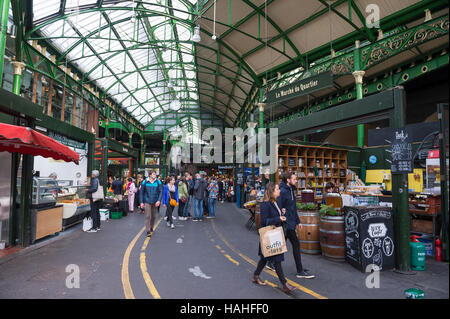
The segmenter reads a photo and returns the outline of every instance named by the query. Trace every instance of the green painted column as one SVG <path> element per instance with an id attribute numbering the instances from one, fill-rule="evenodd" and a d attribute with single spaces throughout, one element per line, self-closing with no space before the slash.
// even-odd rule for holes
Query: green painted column
<path id="1" fill-rule="evenodd" d="M 410 272 L 410 220 L 409 207 L 408 184 L 408 175 L 404 173 L 402 174 L 392 174 L 392 194 L 393 212 L 394 230 L 396 253 L 396 269 L 400 272 Z M 398 129 L 406 125 L 406 97 L 404 87 L 396 87 L 394 93 L 394 110 L 391 117 L 391 127 L 394 129 Z"/>
<path id="2" fill-rule="evenodd" d="M 167 178 L 166 177 L 166 166 L 165 168 L 166 162 L 166 146 L 167 138 L 166 131 L 163 131 L 163 151 L 162 166 L 163 164 L 162 173 L 163 179 Z"/>
<path id="3" fill-rule="evenodd" d="M 13 86 L 13 93 L 17 95 L 20 95 L 20 90 L 22 75 L 22 73 L 25 68 L 25 64 L 22 62 L 16 61 L 12 61 L 14 77 Z"/>
<path id="4" fill-rule="evenodd" d="M 361 70 L 361 61 L 360 46 L 360 42 L 356 40 L 355 44 L 354 55 L 354 72 L 352 73 L 355 79 L 356 87 L 356 91 L 357 99 L 363 99 L 363 79 L 365 72 Z M 358 124 L 357 129 L 358 147 L 362 148 L 364 145 L 364 124 Z"/>
<path id="5" fill-rule="evenodd" d="M 142 138 L 140 142 L 140 152 L 141 150 L 140 155 L 140 161 L 139 166 L 140 168 L 144 167 L 145 163 L 145 154 L 144 139 Z"/>
<path id="6" fill-rule="evenodd" d="M 0 55 L 0 86 L 1 86 L 3 74 L 3 70 L 5 54 L 6 42 L 6 35 L 8 19 L 10 1 L 8 0 L 0 0 Z"/>

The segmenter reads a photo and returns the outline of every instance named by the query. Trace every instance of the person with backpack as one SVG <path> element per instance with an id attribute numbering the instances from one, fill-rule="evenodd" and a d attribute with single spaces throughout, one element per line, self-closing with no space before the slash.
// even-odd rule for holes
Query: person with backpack
<path id="1" fill-rule="evenodd" d="M 186 177 L 183 176 L 178 184 L 179 201 L 179 205 L 178 212 L 179 220 L 186 221 L 187 219 L 187 212 L 185 209 L 186 204 L 187 206 L 189 196 L 188 189 L 188 184 L 186 180 Z"/>
<path id="2" fill-rule="evenodd" d="M 141 208 L 145 208 L 145 224 L 146 228 L 147 236 L 151 236 L 153 229 L 155 219 L 157 212 L 162 200 L 163 190 L 162 184 L 156 177 L 156 171 L 151 171 L 148 178 L 142 183 L 141 189 L 139 193 L 140 205 Z"/>
<path id="3" fill-rule="evenodd" d="M 164 186 L 163 195 L 163 202 L 162 200 L 163 207 L 167 207 L 166 212 L 167 222 L 167 226 L 172 228 L 173 230 L 174 228 L 173 220 L 172 213 L 173 215 L 173 211 L 178 205 L 179 201 L 178 188 L 175 184 L 175 177 L 173 176 L 169 176 L 166 181 L 166 185 Z"/>

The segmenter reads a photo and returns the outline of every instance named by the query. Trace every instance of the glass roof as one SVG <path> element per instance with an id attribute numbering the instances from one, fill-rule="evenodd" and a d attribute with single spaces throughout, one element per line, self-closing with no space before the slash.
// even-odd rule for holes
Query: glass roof
<path id="1" fill-rule="evenodd" d="M 193 33 L 191 7 L 196 0 L 101 1 L 101 11 L 96 0 L 34 0 L 33 4 L 34 24 L 42 34 L 58 48 L 63 55 L 56 61 L 61 64 L 66 63 L 66 59 L 76 65 L 84 74 L 82 83 L 94 83 L 106 92 L 114 100 L 144 125 L 163 113 L 170 112 L 188 113 L 192 109 L 197 109 L 199 104 L 197 73 L 194 57 L 195 49 L 191 40 Z"/>

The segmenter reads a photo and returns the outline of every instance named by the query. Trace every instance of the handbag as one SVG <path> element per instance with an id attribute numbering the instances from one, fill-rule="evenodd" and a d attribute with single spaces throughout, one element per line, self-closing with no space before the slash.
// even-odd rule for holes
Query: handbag
<path id="1" fill-rule="evenodd" d="M 184 204 L 187 202 L 187 198 L 183 196 L 183 197 L 180 198 L 180 201 Z"/>
<path id="2" fill-rule="evenodd" d="M 99 182 L 98 185 L 97 189 L 93 194 L 92 192 L 92 197 L 93 201 L 103 200 L 104 198 L 104 194 L 102 186 L 101 186 Z"/>
<path id="3" fill-rule="evenodd" d="M 169 205 L 170 203 L 170 206 L 174 207 L 178 206 L 178 204 L 176 200 L 171 198 L 170 192 L 169 194 L 170 200 Z"/>

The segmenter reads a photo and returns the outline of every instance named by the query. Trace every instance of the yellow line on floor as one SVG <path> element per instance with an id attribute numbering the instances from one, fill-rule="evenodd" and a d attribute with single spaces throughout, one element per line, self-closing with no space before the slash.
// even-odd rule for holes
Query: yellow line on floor
<path id="1" fill-rule="evenodd" d="M 145 248 L 146 250 L 148 244 L 151 237 L 147 237 L 144 242 L 141 249 L 140 260 L 140 266 L 143 277 L 147 287 L 151 295 L 156 299 L 161 299 L 161 297 L 158 292 L 149 274 L 147 268 L 146 259 Z M 162 219 L 161 217 L 157 222 L 154 227 L 155 232 Z"/>
<path id="2" fill-rule="evenodd" d="M 122 272 L 121 276 L 124 294 L 126 299 L 135 299 L 134 293 L 133 293 L 130 282 L 129 277 L 129 260 L 131 252 L 136 242 L 140 236 L 141 236 L 145 229 L 145 227 L 143 227 L 130 243 L 126 250 L 126 251 L 123 258 L 122 267 Z"/>
<path id="3" fill-rule="evenodd" d="M 213 228 L 216 233 L 225 244 L 234 252 L 246 261 L 251 264 L 255 267 L 258 266 L 256 262 L 250 258 L 244 255 L 227 241 L 223 236 L 217 229 L 214 220 L 212 220 L 211 223 Z M 305 287 L 304 287 L 297 283 L 287 278 L 286 277 L 287 282 L 293 286 L 306 293 L 311 295 L 316 298 L 321 299 L 329 299 L 325 297 Z M 264 271 L 277 278 L 279 278 L 278 277 L 274 271 L 271 271 L 264 269 Z"/>

